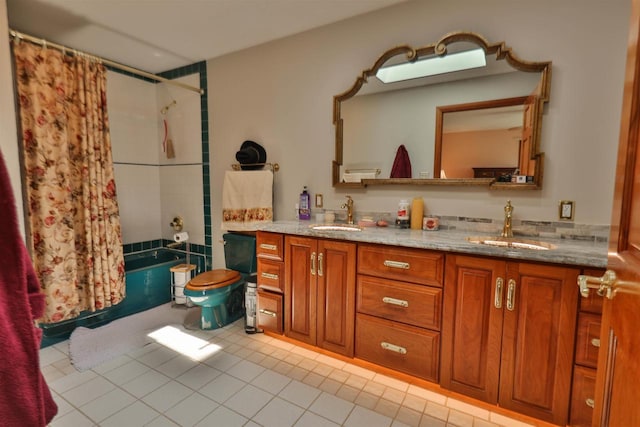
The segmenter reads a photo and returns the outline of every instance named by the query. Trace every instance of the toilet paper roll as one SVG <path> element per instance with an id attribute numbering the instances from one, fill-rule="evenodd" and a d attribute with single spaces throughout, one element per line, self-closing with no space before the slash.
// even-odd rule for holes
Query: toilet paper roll
<path id="1" fill-rule="evenodd" d="M 189 238 L 189 236 L 187 232 L 180 232 L 174 234 L 174 241 L 177 242 L 186 242 Z"/>
<path id="2" fill-rule="evenodd" d="M 176 287 L 175 292 L 176 290 L 176 295 L 178 295 L 178 291 L 180 291 L 180 295 L 182 295 L 182 291 L 187 282 L 190 280 L 190 272 L 174 272 L 174 283 Z"/>

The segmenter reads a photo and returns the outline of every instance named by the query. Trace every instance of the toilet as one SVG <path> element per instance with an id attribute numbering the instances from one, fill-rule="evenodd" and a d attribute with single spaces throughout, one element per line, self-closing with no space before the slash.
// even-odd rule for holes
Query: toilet
<path id="1" fill-rule="evenodd" d="M 256 240 L 255 236 L 241 234 L 227 233 L 223 235 L 224 242 L 225 264 L 227 268 L 207 271 L 196 276 L 187 283 L 184 289 L 184 294 L 192 302 L 200 307 L 200 320 L 199 325 L 200 329 L 209 330 L 220 328 L 239 319 L 244 316 L 244 286 L 247 280 L 255 281 L 256 263 Z"/>

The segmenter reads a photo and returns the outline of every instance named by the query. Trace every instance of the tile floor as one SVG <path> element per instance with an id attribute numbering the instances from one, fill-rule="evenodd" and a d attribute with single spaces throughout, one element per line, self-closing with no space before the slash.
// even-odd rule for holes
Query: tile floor
<path id="1" fill-rule="evenodd" d="M 457 426 L 488 427 L 529 425 L 506 417 L 315 352 L 260 334 L 246 335 L 241 320 L 224 328 L 212 331 L 182 331 L 207 342 L 197 340 L 214 354 L 186 356 L 158 342 L 151 343 L 83 372 L 76 371 L 68 358 L 68 340 L 40 350 L 41 366 L 59 408 L 59 412 L 50 427 L 114 426 L 121 427 L 150 426 L 215 426 L 314 427 L 331 426 L 366 427 L 389 426 Z M 171 338 L 169 344 L 174 347 L 175 339 Z"/>

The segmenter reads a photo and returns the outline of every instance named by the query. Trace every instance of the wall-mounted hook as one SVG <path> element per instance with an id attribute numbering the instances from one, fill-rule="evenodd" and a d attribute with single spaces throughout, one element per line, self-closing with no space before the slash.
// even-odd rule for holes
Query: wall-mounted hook
<path id="1" fill-rule="evenodd" d="M 178 101 L 174 100 L 172 102 L 161 109 L 161 114 L 165 115 L 171 107 L 177 104 L 177 102 Z"/>
<path id="2" fill-rule="evenodd" d="M 180 216 L 176 216 L 170 224 L 170 225 L 174 230 L 174 231 L 178 232 L 182 231 L 184 223 L 182 217 Z"/>

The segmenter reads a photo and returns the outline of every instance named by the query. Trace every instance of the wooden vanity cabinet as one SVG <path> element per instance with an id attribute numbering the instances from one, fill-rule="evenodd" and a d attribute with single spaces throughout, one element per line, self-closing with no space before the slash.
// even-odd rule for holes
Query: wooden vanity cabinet
<path id="1" fill-rule="evenodd" d="M 279 334 L 283 334 L 284 318 L 283 314 L 284 270 L 284 238 L 282 234 L 258 231 L 256 235 L 257 277 L 257 327 L 261 329 Z"/>
<path id="2" fill-rule="evenodd" d="M 576 341 L 575 359 L 569 424 L 573 427 L 590 427 L 592 424 L 595 390 L 596 371 L 600 344 L 600 332 L 603 298 L 591 291 L 588 298 L 580 297 Z M 585 270 L 583 274 L 596 277 L 600 277 L 604 274 L 604 270 Z"/>
<path id="3" fill-rule="evenodd" d="M 433 382 L 438 382 L 440 343 L 440 333 L 442 310 L 443 253 L 418 249 L 389 247 L 382 245 L 360 244 L 358 249 L 357 303 L 355 357 Z"/>
<path id="4" fill-rule="evenodd" d="M 559 425 L 567 424 L 571 383 L 578 295 L 576 282 L 579 269 L 461 255 L 446 255 L 440 386 L 524 414 Z"/>
<path id="5" fill-rule="evenodd" d="M 355 304 L 355 281 L 356 243 L 287 235 L 285 239 L 285 257 L 287 261 L 285 269 L 285 335 L 305 343 L 317 346 L 339 354 L 352 357 L 354 352 Z"/>

